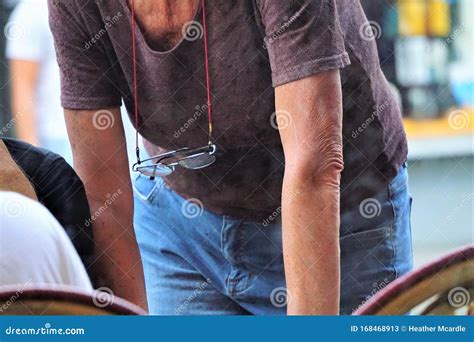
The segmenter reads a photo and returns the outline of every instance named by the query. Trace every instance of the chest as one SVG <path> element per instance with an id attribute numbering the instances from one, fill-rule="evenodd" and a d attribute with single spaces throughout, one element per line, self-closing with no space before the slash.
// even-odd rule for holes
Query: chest
<path id="1" fill-rule="evenodd" d="M 143 122 L 139 132 L 147 140 L 158 146 L 163 146 L 172 142 L 178 146 L 196 146 L 207 143 L 207 102 L 204 46 L 202 36 L 198 35 L 195 39 L 184 39 L 183 25 L 193 20 L 195 26 L 202 27 L 202 12 L 199 0 L 192 11 L 185 11 L 172 20 L 144 12 L 135 11 L 136 23 L 139 29 L 136 33 L 139 120 Z M 240 140 L 250 142 L 268 136 L 262 131 L 273 130 L 267 118 L 274 112 L 274 95 L 271 89 L 271 70 L 263 43 L 262 33 L 256 22 L 253 1 L 208 0 L 206 9 L 209 55 L 210 88 L 212 95 L 214 132 L 221 135 L 219 143 L 231 146 L 236 143 L 234 137 L 237 126 Z M 134 112 L 133 89 L 133 65 L 131 25 L 130 14 L 124 0 L 120 2 L 102 2 L 102 18 L 122 10 L 125 14 L 122 24 L 113 26 L 108 30 L 111 44 L 107 46 L 111 60 L 118 58 L 119 63 L 114 63 L 115 84 L 119 85 L 125 103 L 130 113 Z M 151 4 L 160 0 L 144 0 Z M 247 18 L 244 23 L 241 18 Z"/>
<path id="2" fill-rule="evenodd" d="M 153 49 L 161 51 L 170 50 L 179 43 L 182 39 L 187 26 L 192 22 L 196 15 L 199 8 L 200 0 L 161 1 L 135 0 L 134 6 L 135 18 L 147 42 Z M 130 7 L 131 5 L 131 0 L 128 0 Z"/>

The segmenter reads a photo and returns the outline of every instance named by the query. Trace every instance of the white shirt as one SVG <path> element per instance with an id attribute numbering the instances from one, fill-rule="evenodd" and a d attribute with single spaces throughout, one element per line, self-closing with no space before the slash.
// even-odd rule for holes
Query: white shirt
<path id="1" fill-rule="evenodd" d="M 48 284 L 53 285 L 65 285 L 92 292 L 92 286 L 80 258 L 63 228 L 47 209 L 39 203 L 17 193 L 0 191 L 0 288 L 4 286 L 29 287 Z"/>

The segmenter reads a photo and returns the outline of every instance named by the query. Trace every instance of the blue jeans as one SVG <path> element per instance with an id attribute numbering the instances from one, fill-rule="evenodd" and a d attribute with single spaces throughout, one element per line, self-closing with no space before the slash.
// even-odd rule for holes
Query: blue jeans
<path id="1" fill-rule="evenodd" d="M 282 247 L 281 224 L 270 219 L 258 223 L 215 214 L 205 210 L 197 199 L 184 199 L 169 188 L 162 179 L 151 180 L 139 175 L 134 183 L 135 193 L 135 229 L 143 261 L 150 314 L 171 315 L 194 315 L 209 314 L 213 315 L 238 314 L 276 315 L 285 314 L 287 301 L 291 300 L 291 294 L 286 295 Z M 410 270 L 412 266 L 411 234 L 410 221 L 411 200 L 407 184 L 407 172 L 405 164 L 384 191 L 371 198 L 366 199 L 357 206 L 341 214 L 340 244 L 341 248 L 341 314 L 349 314 L 394 279 Z"/>

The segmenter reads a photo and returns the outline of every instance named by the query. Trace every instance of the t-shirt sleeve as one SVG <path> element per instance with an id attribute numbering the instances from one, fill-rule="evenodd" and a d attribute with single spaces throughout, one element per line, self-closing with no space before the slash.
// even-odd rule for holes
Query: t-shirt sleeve
<path id="1" fill-rule="evenodd" d="M 29 1 L 21 1 L 17 6 L 10 17 L 5 29 L 5 35 L 7 39 L 6 54 L 8 59 L 16 60 L 41 61 L 44 56 L 44 34 L 48 32 L 48 14 L 43 4 Z"/>
<path id="2" fill-rule="evenodd" d="M 345 49 L 344 38 L 339 21 L 336 0 L 300 0 L 296 1 L 280 0 L 256 0 L 265 32 L 265 45 L 267 49 L 271 65 L 273 85 L 276 86 L 300 79 L 324 71 L 343 68 L 350 64 L 349 56 Z"/>
<path id="3" fill-rule="evenodd" d="M 61 82 L 61 100 L 63 108 L 84 110 L 91 109 L 97 109 L 109 107 L 119 107 L 121 103 L 121 96 L 119 90 L 114 85 L 114 77 L 111 60 L 100 41 L 95 45 L 88 44 L 94 34 L 89 32 L 83 18 L 90 18 L 90 13 L 85 13 L 89 10 L 87 6 L 95 6 L 94 2 L 89 2 L 85 5 L 82 1 L 73 0 L 67 1 L 48 0 L 49 16 L 49 23 L 54 39 L 58 63 L 60 68 Z"/>

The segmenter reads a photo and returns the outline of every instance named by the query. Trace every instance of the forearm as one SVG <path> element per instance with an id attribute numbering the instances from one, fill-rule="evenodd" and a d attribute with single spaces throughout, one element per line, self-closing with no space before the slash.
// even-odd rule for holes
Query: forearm
<path id="1" fill-rule="evenodd" d="M 103 130 L 97 129 L 94 124 L 98 111 L 78 111 L 66 110 L 65 117 L 74 157 L 74 167 L 84 184 L 91 212 L 91 218 L 98 262 L 95 271 L 106 287 L 110 287 L 116 296 L 122 297 L 146 309 L 146 296 L 142 264 L 135 236 L 133 225 L 133 195 L 126 149 L 126 142 L 119 108 L 110 108 L 101 110 L 102 115 L 109 117 L 114 124 Z"/>
<path id="2" fill-rule="evenodd" d="M 95 271 L 103 284 L 111 289 L 116 296 L 126 299 L 147 310 L 142 263 L 133 227 L 133 198 L 130 190 L 118 189 L 113 192 L 88 194 L 91 211 L 93 232 L 96 249 L 97 262 Z"/>
<path id="3" fill-rule="evenodd" d="M 31 184 L 26 177 L 21 169 L 19 168 L 10 155 L 4 143 L 0 139 L 0 191 L 9 191 L 19 193 L 32 199 L 37 200 L 36 192 Z"/>
<path id="4" fill-rule="evenodd" d="M 298 181 L 289 180 L 285 182 L 283 193 L 283 232 L 285 269 L 287 285 L 289 296 L 288 315 L 334 315 L 339 313 L 339 286 L 340 282 L 339 249 L 339 191 L 337 187 L 327 186 L 310 186 Z"/>

